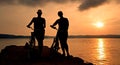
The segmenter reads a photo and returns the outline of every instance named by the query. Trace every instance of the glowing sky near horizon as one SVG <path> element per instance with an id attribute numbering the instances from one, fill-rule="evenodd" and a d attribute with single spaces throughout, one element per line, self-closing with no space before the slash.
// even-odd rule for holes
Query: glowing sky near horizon
<path id="1" fill-rule="evenodd" d="M 26 25 L 30 22 L 33 17 L 37 16 L 36 13 L 38 9 L 42 9 L 43 13 L 42 18 L 43 16 L 46 20 L 46 26 L 47 24 L 46 31 L 45 35 L 55 35 L 56 31 L 57 30 L 54 30 L 49 27 L 54 21 L 60 17 L 57 16 L 57 12 L 60 10 L 62 10 L 64 14 L 64 17 L 67 17 L 69 20 L 70 25 L 69 28 L 69 35 L 91 35 L 96 34 L 94 35 L 105 34 L 120 34 L 120 16 L 119 18 L 120 12 L 120 5 L 119 0 L 112 0 L 108 2 L 102 4 L 102 2 L 100 3 L 97 2 L 95 2 L 99 4 L 92 5 L 95 3 L 89 4 L 92 6 L 85 6 L 84 2 L 90 3 L 89 2 L 88 0 L 85 0 L 85 2 L 79 1 L 77 0 L 76 1 L 72 0 L 65 0 L 65 2 L 61 2 L 60 0 L 53 2 L 53 0 L 51 0 L 51 2 L 46 1 L 48 0 L 44 0 L 44 1 L 45 4 L 38 5 L 40 4 L 29 4 L 33 2 L 28 2 L 28 4 L 27 4 L 25 3 L 30 0 L 26 0 L 26 2 L 21 4 L 17 4 L 12 2 L 9 2 L 6 0 L 4 2 L 1 0 L 0 1 L 2 1 L 2 5 L 0 2 L 0 34 L 9 34 L 26 35 L 30 35 L 30 29 L 26 28 Z M 99 21 L 103 21 L 101 22 L 105 24 L 104 25 L 102 28 L 95 27 L 97 26 L 93 25 L 94 24 Z M 100 0 L 104 2 L 108 0 Z M 84 4 L 84 5 L 80 6 L 80 4 Z M 12 0 L 10 1 L 14 1 L 16 0 Z M 91 1 L 96 1 L 94 0 L 93 0 Z M 6 4 L 7 1 L 8 3 Z M 80 8 L 81 6 L 81 10 Z"/>

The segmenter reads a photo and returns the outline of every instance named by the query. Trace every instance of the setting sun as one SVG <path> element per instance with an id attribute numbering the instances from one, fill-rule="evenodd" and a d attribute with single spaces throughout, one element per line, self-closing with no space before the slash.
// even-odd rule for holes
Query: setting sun
<path id="1" fill-rule="evenodd" d="M 99 28 L 102 28 L 104 25 L 104 23 L 102 22 L 96 22 L 94 25 Z"/>

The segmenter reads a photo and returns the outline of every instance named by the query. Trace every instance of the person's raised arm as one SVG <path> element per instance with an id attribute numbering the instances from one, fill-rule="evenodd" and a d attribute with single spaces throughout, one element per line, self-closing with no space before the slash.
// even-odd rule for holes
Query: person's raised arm
<path id="1" fill-rule="evenodd" d="M 34 17 L 28 25 L 27 26 L 29 29 L 32 24 L 33 22 Z"/>
<path id="2" fill-rule="evenodd" d="M 58 20 L 56 21 L 51 25 L 50 26 L 51 28 L 56 29 L 56 27 L 54 27 L 58 24 Z"/>

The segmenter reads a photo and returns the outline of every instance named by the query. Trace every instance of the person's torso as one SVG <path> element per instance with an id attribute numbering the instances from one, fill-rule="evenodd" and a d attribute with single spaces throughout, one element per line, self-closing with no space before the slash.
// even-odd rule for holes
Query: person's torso
<path id="1" fill-rule="evenodd" d="M 69 23 L 67 19 L 68 18 L 60 18 L 62 19 L 58 19 L 58 23 L 59 27 L 58 31 L 65 32 L 69 31 L 68 30 Z"/>
<path id="2" fill-rule="evenodd" d="M 44 26 L 45 20 L 44 18 L 40 18 L 36 17 L 35 19 L 34 17 L 34 29 L 39 30 L 44 30 Z"/>

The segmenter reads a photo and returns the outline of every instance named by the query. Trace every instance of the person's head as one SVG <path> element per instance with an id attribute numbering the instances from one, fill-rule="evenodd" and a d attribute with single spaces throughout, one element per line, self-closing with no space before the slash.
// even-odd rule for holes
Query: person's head
<path id="1" fill-rule="evenodd" d="M 63 17 L 63 12 L 62 11 L 58 11 L 58 15 L 59 17 Z"/>
<path id="2" fill-rule="evenodd" d="M 42 10 L 39 9 L 37 12 L 38 16 L 41 16 L 42 14 Z"/>

